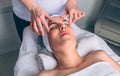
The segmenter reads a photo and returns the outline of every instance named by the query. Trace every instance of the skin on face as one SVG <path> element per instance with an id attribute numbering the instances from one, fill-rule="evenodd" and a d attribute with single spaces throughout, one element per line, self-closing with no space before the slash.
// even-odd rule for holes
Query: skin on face
<path id="1" fill-rule="evenodd" d="M 75 46 L 72 47 L 75 47 L 76 46 L 76 38 L 75 37 L 73 28 L 71 26 L 67 20 L 65 20 L 61 17 L 54 17 L 54 20 L 48 23 L 49 25 L 50 31 L 48 32 L 48 36 L 50 45 L 53 50 L 61 49 L 67 47 L 71 47 L 71 44 L 74 44 Z"/>

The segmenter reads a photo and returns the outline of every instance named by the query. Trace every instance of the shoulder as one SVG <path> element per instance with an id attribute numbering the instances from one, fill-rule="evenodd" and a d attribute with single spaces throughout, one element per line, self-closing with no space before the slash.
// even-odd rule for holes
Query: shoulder
<path id="1" fill-rule="evenodd" d="M 46 73 L 47 75 L 46 71 L 42 71 L 36 76 L 47 76 Z"/>
<path id="2" fill-rule="evenodd" d="M 107 59 L 111 59 L 111 57 L 103 50 L 97 50 L 92 52 L 91 51 L 91 55 L 92 57 L 97 59 L 101 61 L 107 61 Z"/>
<path id="3" fill-rule="evenodd" d="M 41 71 L 37 76 L 54 76 L 54 74 L 57 74 L 53 71 L 55 70 L 43 70 L 45 71 Z"/>
<path id="4" fill-rule="evenodd" d="M 50 74 L 48 73 L 51 73 L 47 70 L 43 70 L 45 71 L 41 71 L 38 75 L 39 76 L 49 76 Z"/>

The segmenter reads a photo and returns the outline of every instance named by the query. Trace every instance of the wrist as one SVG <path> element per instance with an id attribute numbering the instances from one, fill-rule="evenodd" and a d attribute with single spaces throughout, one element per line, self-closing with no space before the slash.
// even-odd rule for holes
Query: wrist
<path id="1" fill-rule="evenodd" d="M 20 0 L 23 4 L 29 11 L 34 10 L 32 9 L 36 7 L 36 6 L 35 2 L 32 0 Z"/>
<path id="2" fill-rule="evenodd" d="M 77 0 L 67 0 L 66 7 L 67 9 L 72 8 L 76 8 L 77 6 Z"/>
<path id="3" fill-rule="evenodd" d="M 71 3 L 76 5 L 77 4 L 77 0 L 67 0 L 67 3 Z"/>

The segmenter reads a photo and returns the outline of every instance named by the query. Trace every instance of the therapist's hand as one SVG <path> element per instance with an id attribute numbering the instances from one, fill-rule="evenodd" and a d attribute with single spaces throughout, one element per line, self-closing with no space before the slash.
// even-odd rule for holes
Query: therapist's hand
<path id="1" fill-rule="evenodd" d="M 49 29 L 48 24 L 46 20 L 46 19 L 50 21 L 53 19 L 46 13 L 48 12 L 46 12 L 41 8 L 37 5 L 34 5 L 32 9 L 30 10 L 31 14 L 31 21 L 30 26 L 33 31 L 40 35 L 44 36 L 44 32 L 42 24 L 43 25 L 44 25 L 47 31 L 49 32 Z"/>
<path id="2" fill-rule="evenodd" d="M 84 12 L 80 10 L 79 9 L 77 6 L 77 1 L 75 0 L 67 0 L 67 3 L 66 3 L 64 15 L 61 17 L 64 17 L 65 18 L 68 14 L 69 18 L 69 22 L 70 24 L 75 22 L 81 18 L 85 16 L 85 12 Z"/>

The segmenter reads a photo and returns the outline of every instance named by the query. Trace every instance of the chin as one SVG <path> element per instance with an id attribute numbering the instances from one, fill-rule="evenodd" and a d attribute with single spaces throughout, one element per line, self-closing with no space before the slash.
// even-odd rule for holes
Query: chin
<path id="1" fill-rule="evenodd" d="M 64 44 L 61 44 L 65 46 L 66 45 L 70 45 L 68 46 L 76 44 L 76 40 L 69 38 L 67 39 L 65 39 L 61 42 Z"/>
<path id="2" fill-rule="evenodd" d="M 73 36 L 69 35 L 65 35 L 59 38 L 62 40 L 68 40 L 73 39 Z"/>

